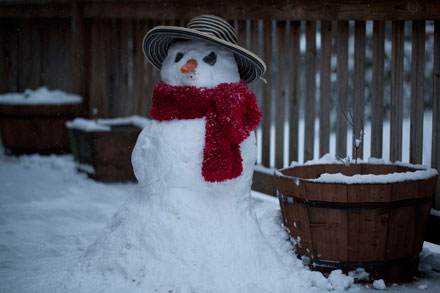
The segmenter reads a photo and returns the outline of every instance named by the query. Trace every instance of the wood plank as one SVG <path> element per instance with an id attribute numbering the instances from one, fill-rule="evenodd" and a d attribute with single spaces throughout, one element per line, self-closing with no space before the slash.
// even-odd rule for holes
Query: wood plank
<path id="1" fill-rule="evenodd" d="M 342 157 L 346 157 L 347 153 L 347 122 L 344 115 L 347 111 L 348 101 L 348 36 L 349 30 L 348 21 L 338 21 L 337 26 L 337 41 L 336 39 L 337 47 L 337 86 L 338 92 L 337 96 L 336 117 L 336 155 Z"/>
<path id="2" fill-rule="evenodd" d="M 268 169 L 268 172 L 264 172 L 257 170 L 255 170 L 253 174 L 252 185 L 252 190 L 253 190 L 267 194 L 275 197 L 277 194 L 277 186 L 274 177 L 273 173 L 270 172 L 271 169 Z"/>
<path id="3" fill-rule="evenodd" d="M 383 21 L 374 21 L 373 28 L 373 49 L 372 80 L 371 89 L 372 95 L 371 99 L 372 101 L 371 136 L 371 157 L 382 158 L 383 127 L 384 105 L 384 66 L 385 22 Z"/>
<path id="4" fill-rule="evenodd" d="M 76 1 L 72 3 L 72 19 L 71 23 L 72 53 L 71 57 L 72 65 L 72 92 L 82 96 L 85 110 L 87 111 L 88 99 L 87 90 L 88 74 L 89 64 L 88 66 L 87 44 L 89 44 L 89 38 L 87 35 L 87 29 L 83 15 L 82 6 Z"/>
<path id="5" fill-rule="evenodd" d="M 13 42 L 14 38 L 11 38 L 11 32 L 13 29 L 14 24 L 3 19 L 1 19 L 0 22 L 0 93 L 3 93 L 11 91 L 10 73 L 11 67 L 11 59 L 9 47 L 11 42 Z"/>
<path id="6" fill-rule="evenodd" d="M 109 110 L 108 114 L 110 118 L 116 117 L 121 115 L 121 86 L 122 79 L 121 64 L 120 60 L 121 56 L 121 35 L 120 31 L 121 19 L 111 19 L 108 27 L 104 29 L 108 31 L 109 38 L 111 41 L 112 45 L 107 48 L 109 55 L 110 59 L 108 61 L 108 84 L 109 88 L 107 100 L 108 99 Z"/>
<path id="7" fill-rule="evenodd" d="M 440 233 L 438 233 L 438 227 L 440 227 L 440 217 L 431 214 L 429 217 L 425 240 L 426 241 L 440 245 Z"/>
<path id="8" fill-rule="evenodd" d="M 416 232 L 414 242 L 413 251 L 413 255 L 418 255 L 422 250 L 423 245 L 425 237 L 427 230 L 428 223 L 430 216 L 430 211 L 432 206 L 432 202 L 431 200 L 426 202 L 422 205 L 415 207 L 415 211 L 416 215 L 415 214 L 416 229 L 415 227 Z"/>
<path id="9" fill-rule="evenodd" d="M 108 117 L 109 113 L 109 101 L 108 97 L 109 85 L 109 71 L 108 69 L 110 56 L 109 52 L 110 40 L 111 39 L 108 28 L 110 25 L 110 21 L 100 20 L 95 20 L 91 22 L 91 39 L 90 80 L 89 91 L 90 91 L 89 98 L 89 114 L 92 118 L 103 117 Z"/>
<path id="10" fill-rule="evenodd" d="M 256 54 L 264 60 L 263 51 L 263 20 L 252 20 L 247 27 L 248 32 L 246 32 L 250 34 L 250 50 Z M 256 95 L 257 103 L 260 109 L 262 108 L 263 101 L 263 88 L 267 86 L 262 79 L 253 81 L 250 85 L 250 88 L 254 93 Z M 262 150 L 262 132 L 263 122 L 262 120 L 255 130 L 257 140 L 258 148 Z M 269 75 L 267 69 L 262 78 L 266 79 Z M 261 163 L 261 158 L 258 158 L 260 165 Z"/>
<path id="11" fill-rule="evenodd" d="M 46 30 L 47 36 L 47 43 L 43 45 L 47 52 L 45 60 L 46 64 L 44 65 L 45 77 L 44 84 L 52 89 L 60 89 L 64 91 L 70 92 L 72 88 L 71 78 L 72 70 L 71 35 L 71 30 L 70 21 L 62 19 L 53 19 L 48 25 Z"/>
<path id="12" fill-rule="evenodd" d="M 309 216 L 313 247 L 314 254 L 319 257 L 319 259 L 327 260 L 348 261 L 348 235 L 347 231 L 348 227 L 347 220 L 347 211 L 340 209 L 316 208 L 309 208 Z"/>
<path id="13" fill-rule="evenodd" d="M 234 26 L 236 29 L 238 36 L 238 44 L 243 47 L 246 47 L 246 21 L 244 20 L 239 20 L 241 21 L 235 20 L 234 21 Z"/>
<path id="14" fill-rule="evenodd" d="M 330 112 L 331 90 L 331 68 L 332 46 L 332 23 L 329 21 L 321 21 L 321 41 L 320 64 L 320 96 L 319 119 L 319 157 L 321 157 L 329 152 L 330 128 Z"/>
<path id="15" fill-rule="evenodd" d="M 381 261 L 385 260 L 385 252 L 387 236 L 387 225 L 390 211 L 377 209 L 364 209 L 354 210 L 348 210 L 348 261 L 353 262 Z"/>
<path id="16" fill-rule="evenodd" d="M 314 144 L 315 133 L 314 129 L 315 115 L 315 90 L 316 86 L 315 82 L 316 78 L 316 21 L 306 21 L 306 54 L 305 77 L 305 109 L 304 113 L 305 117 L 304 146 L 304 161 L 313 160 Z"/>
<path id="17" fill-rule="evenodd" d="M 365 20 L 369 19 L 380 20 L 390 19 L 395 20 L 428 19 L 439 19 L 440 11 L 440 3 L 436 1 L 411 0 L 363 1 L 334 1 L 330 3 L 325 0 L 302 0 L 293 2 L 280 0 L 271 1 L 271 6 L 265 0 L 243 1 L 221 1 L 199 0 L 196 5 L 193 0 L 165 1 L 150 0 L 138 1 L 102 1 L 96 0 L 86 2 L 87 17 L 94 18 L 117 18 L 154 19 L 183 17 L 189 19 L 195 15 L 206 14 L 213 14 L 232 19 L 254 19 L 263 18 L 280 20 L 285 19 L 299 20 L 303 19 L 312 20 L 350 20 Z M 52 1 L 25 1 L 16 2 L 10 0 L 0 7 L 0 17 L 25 17 L 29 18 L 40 17 L 70 17 L 70 3 L 64 0 Z"/>
<path id="18" fill-rule="evenodd" d="M 298 149 L 299 127 L 299 77 L 300 55 L 300 43 L 301 23 L 298 21 L 292 21 L 291 24 L 290 47 L 291 45 L 291 75 L 290 82 L 291 86 L 290 91 L 290 96 L 288 100 L 289 108 L 289 161 L 298 161 L 298 156 L 299 152 Z"/>
<path id="19" fill-rule="evenodd" d="M 277 21 L 276 36 L 277 40 L 277 48 L 278 56 L 276 73 L 277 75 L 276 107 L 275 124 L 275 168 L 279 169 L 284 167 L 284 133 L 286 93 L 286 76 L 287 72 L 286 63 L 286 21 Z"/>
<path id="20" fill-rule="evenodd" d="M 173 18 L 183 17 L 189 19 L 195 15 L 206 14 L 214 14 L 229 19 L 276 19 L 281 20 L 285 19 L 298 20 L 304 19 L 311 20 L 365 20 L 370 19 L 381 20 L 390 19 L 394 20 L 401 19 L 439 19 L 440 11 L 440 4 L 435 1 L 411 0 L 401 1 L 397 0 L 377 1 L 334 1 L 330 2 L 323 0 L 302 0 L 293 2 L 289 1 L 273 0 L 269 6 L 265 0 L 245 1 L 221 1 L 199 0 L 196 6 L 193 0 L 167 2 L 151 1 L 114 3 L 87 1 L 87 17 L 137 18 L 150 19 Z M 23 9 L 22 14 L 31 14 L 29 10 Z M 6 10 L 3 14 L 8 14 Z"/>
<path id="21" fill-rule="evenodd" d="M 254 21 L 248 20 L 246 22 L 246 48 L 247 48 L 252 52 L 258 55 L 260 54 L 259 49 L 258 40 L 259 32 L 258 25 L 258 21 Z M 257 102 L 261 105 L 259 98 L 261 97 L 261 80 L 257 80 L 249 84 L 249 89 L 255 94 L 257 98 Z"/>
<path id="22" fill-rule="evenodd" d="M 425 21 L 413 21 L 412 26 L 412 47 L 411 70 L 411 104 L 410 127 L 410 163 L 421 164 L 422 162 L 423 148 L 423 122 L 424 100 L 424 79 L 425 45 Z"/>
<path id="23" fill-rule="evenodd" d="M 32 55 L 31 62 L 32 63 L 31 68 L 31 79 L 30 88 L 37 88 L 41 85 L 41 71 L 42 67 L 41 60 L 42 60 L 41 56 L 42 52 L 41 41 L 41 21 L 35 20 L 34 19 L 32 27 L 31 46 Z"/>
<path id="24" fill-rule="evenodd" d="M 161 81 L 160 70 L 153 66 L 152 69 L 152 71 L 153 85 L 160 81 Z M 164 25 L 164 23 L 163 19 L 160 21 L 157 20 L 153 21 L 153 25 L 152 27 L 158 26 L 160 25 Z"/>
<path id="25" fill-rule="evenodd" d="M 274 86 L 274 82 L 272 79 L 271 64 L 270 60 L 272 60 L 272 22 L 269 20 L 263 22 L 263 48 L 264 50 L 263 57 L 267 62 L 267 72 L 266 76 L 268 84 L 263 87 L 262 105 L 261 109 L 263 114 L 262 123 L 262 165 L 266 167 L 270 167 L 270 140 L 271 116 L 271 106 L 272 102 L 271 95 L 271 87 Z"/>
<path id="26" fill-rule="evenodd" d="M 309 208 L 305 205 L 301 203 L 284 203 L 286 217 L 284 222 L 289 231 L 296 249 L 297 254 L 312 257 L 315 255 L 313 250 L 312 237 L 309 219 Z"/>
<path id="27" fill-rule="evenodd" d="M 365 21 L 356 21 L 355 24 L 354 39 L 355 37 L 354 46 L 354 66 L 353 89 L 353 125 L 355 137 L 352 139 L 360 139 L 361 141 L 358 148 L 353 147 L 352 156 L 354 158 L 363 158 L 363 152 L 364 138 L 363 134 L 364 126 L 365 85 L 365 69 L 366 35 L 366 25 Z"/>
<path id="28" fill-rule="evenodd" d="M 409 257 L 413 255 L 415 235 L 416 235 L 415 207 L 410 206 L 408 207 L 399 207 L 391 210 L 388 224 L 388 228 L 386 249 L 385 260 L 391 260 Z"/>
<path id="29" fill-rule="evenodd" d="M 432 140 L 432 145 L 431 166 L 436 169 L 440 171 L 440 21 L 434 21 L 434 41 L 433 80 L 433 97 Z M 437 187 L 434 205 L 436 209 L 440 209 L 440 179 L 437 183 Z"/>
<path id="30" fill-rule="evenodd" d="M 21 5 L 0 5 L 0 18 L 59 18 L 63 18 L 67 19 L 71 17 L 71 3 L 46 3 L 42 2 L 38 3 L 30 3 L 26 2 L 19 4 Z"/>
<path id="31" fill-rule="evenodd" d="M 129 44 L 132 37 L 132 20 L 121 20 L 118 28 L 120 39 L 120 49 L 118 54 L 119 56 L 118 71 L 120 75 L 118 82 L 119 83 L 118 90 L 118 95 L 116 98 L 119 105 L 117 115 L 120 116 L 128 116 L 134 114 L 135 102 L 132 92 L 133 84 L 133 72 L 131 67 L 130 69 L 130 62 L 132 62 L 132 48 L 130 48 Z"/>
<path id="32" fill-rule="evenodd" d="M 25 89 L 29 89 L 32 81 L 32 25 L 31 20 L 21 20 L 18 29 L 18 54 L 17 83 L 18 91 L 22 93 Z"/>
<path id="33" fill-rule="evenodd" d="M 48 84 L 48 78 L 49 74 L 47 73 L 49 70 L 49 62 L 50 54 L 48 49 L 49 47 L 50 39 L 49 41 L 50 30 L 49 28 L 51 24 L 50 22 L 46 22 L 44 23 L 40 23 L 40 47 L 41 45 L 40 52 L 41 50 L 40 59 L 40 67 L 41 65 L 40 72 L 40 83 L 46 85 Z"/>
<path id="34" fill-rule="evenodd" d="M 134 112 L 139 115 L 143 116 L 147 116 L 147 112 L 149 112 L 149 107 L 147 102 L 149 99 L 147 95 L 146 83 L 144 81 L 144 74 L 145 70 L 144 61 L 145 58 L 143 52 L 142 45 L 142 41 L 145 34 L 145 22 L 142 20 L 138 21 L 135 21 L 134 29 L 133 42 L 133 72 L 134 88 L 133 92 L 135 103 L 135 107 Z"/>
<path id="35" fill-rule="evenodd" d="M 402 161 L 402 139 L 403 117 L 403 81 L 404 73 L 403 69 L 404 53 L 404 29 L 405 25 L 404 21 L 393 21 L 392 26 L 392 45 L 391 68 L 391 86 L 390 109 L 390 161 Z"/>
<path id="36" fill-rule="evenodd" d="M 154 70 L 153 68 L 154 66 L 146 59 L 148 58 L 144 58 L 144 78 L 143 76 L 145 87 L 146 87 L 147 103 L 147 117 L 151 119 L 150 111 L 151 107 L 153 90 L 154 82 L 153 74 Z M 144 34 L 148 31 L 154 27 L 154 22 L 150 20 L 145 22 L 146 27 L 144 29 Z"/>

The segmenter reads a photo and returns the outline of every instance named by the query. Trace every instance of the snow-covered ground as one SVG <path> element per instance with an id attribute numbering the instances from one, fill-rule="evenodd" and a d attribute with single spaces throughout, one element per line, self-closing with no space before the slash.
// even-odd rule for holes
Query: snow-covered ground
<path id="1" fill-rule="evenodd" d="M 0 292 L 57 292 L 66 272 L 77 264 L 78 259 L 104 228 L 113 214 L 134 191 L 136 187 L 136 183 L 114 184 L 105 184 L 96 182 L 77 172 L 71 156 L 40 156 L 36 155 L 16 157 L 5 157 L 0 146 L 0 232 Z M 426 273 L 412 284 L 389 285 L 386 289 L 392 292 L 418 292 L 422 290 L 429 292 L 440 292 L 440 274 L 431 268 L 440 269 L 440 247 L 429 243 L 425 243 L 420 268 Z M 274 213 L 279 213 L 278 203 L 276 199 L 254 192 L 255 208 L 264 234 L 270 237 Z M 374 290 L 372 285 L 353 285 L 348 290 L 356 292 Z M 327 288 L 338 291 L 335 281 Z M 375 287 L 380 288 L 382 283 L 377 282 Z"/>

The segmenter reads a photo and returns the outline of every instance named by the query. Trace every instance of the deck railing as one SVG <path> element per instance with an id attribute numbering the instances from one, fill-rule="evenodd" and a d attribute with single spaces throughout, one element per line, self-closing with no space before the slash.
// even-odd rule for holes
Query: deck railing
<path id="1" fill-rule="evenodd" d="M 146 62 L 141 49 L 142 38 L 149 29 L 160 24 L 184 26 L 192 16 L 205 13 L 217 14 L 229 20 L 239 32 L 239 43 L 261 56 L 267 62 L 266 85 L 260 80 L 251 84 L 251 89 L 255 92 L 264 115 L 258 133 L 261 166 L 256 173 L 254 188 L 273 194 L 274 186 L 269 183 L 267 173 L 273 168 L 283 168 L 292 160 L 305 161 L 332 151 L 340 156 L 383 157 L 385 148 L 390 160 L 407 160 L 412 163 L 423 163 L 423 154 L 430 154 L 430 165 L 440 170 L 440 4 L 436 1 L 312 1 L 208 1 L 66 1 L 40 1 L 1 1 L 0 6 L 0 92 L 19 91 L 44 85 L 82 94 L 86 98 L 84 113 L 89 116 L 110 117 L 138 114 L 148 116 L 152 87 L 159 78 L 159 72 Z M 368 146 L 363 140 L 357 154 L 350 148 L 352 126 L 356 136 L 367 125 L 371 125 Z M 424 108 L 432 109 L 432 127 L 424 128 Z M 406 115 L 410 121 L 409 129 L 403 128 Z M 431 146 L 423 136 L 431 132 Z M 402 141 L 409 131 L 409 147 Z M 384 121 L 389 121 L 389 132 L 384 132 Z M 409 148 L 409 158 L 403 158 L 403 150 Z M 436 207 L 440 208 L 440 197 Z"/>

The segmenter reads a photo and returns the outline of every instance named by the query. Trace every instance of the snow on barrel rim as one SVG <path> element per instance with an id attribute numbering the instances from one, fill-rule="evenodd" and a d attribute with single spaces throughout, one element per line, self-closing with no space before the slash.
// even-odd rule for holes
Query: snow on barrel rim
<path id="1" fill-rule="evenodd" d="M 0 104 L 7 105 L 55 105 L 74 104 L 78 104 L 82 102 L 83 98 L 78 95 L 69 93 L 59 90 L 50 90 L 46 87 L 41 87 L 35 90 L 27 89 L 22 93 L 8 93 L 0 95 Z"/>
<path id="2" fill-rule="evenodd" d="M 296 181 L 300 180 L 309 182 L 324 183 L 355 184 L 383 184 L 407 181 L 425 180 L 438 175 L 438 171 L 433 168 L 424 165 L 405 163 L 397 161 L 393 163 L 382 159 L 371 158 L 366 161 L 358 159 L 357 165 L 365 164 L 374 165 L 393 165 L 411 168 L 415 171 L 399 172 L 395 172 L 387 174 L 381 174 L 377 175 L 373 174 L 356 174 L 352 176 L 345 175 L 341 173 L 329 174 L 331 173 L 323 173 L 317 178 L 310 179 L 286 175 L 282 173 L 282 171 L 298 167 L 317 165 L 328 165 L 332 164 L 339 165 L 345 165 L 332 154 L 327 154 L 317 160 L 311 160 L 301 164 L 296 162 L 292 162 L 290 167 L 275 171 L 275 175 L 281 177 L 291 179 Z M 355 164 L 355 160 L 351 160 L 350 164 Z"/>
<path id="3" fill-rule="evenodd" d="M 150 120 L 144 117 L 136 115 L 131 115 L 133 116 L 114 118 L 103 118 L 97 119 L 91 120 L 93 119 L 75 118 L 74 120 L 66 122 L 66 128 L 81 130 L 85 132 L 102 131 L 111 131 L 111 126 L 120 125 L 132 125 L 142 129 L 148 124 Z"/>

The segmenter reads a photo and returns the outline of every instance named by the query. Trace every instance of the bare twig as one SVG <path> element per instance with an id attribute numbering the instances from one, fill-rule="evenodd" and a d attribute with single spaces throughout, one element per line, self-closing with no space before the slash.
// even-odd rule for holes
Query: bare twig
<path id="1" fill-rule="evenodd" d="M 352 128 L 352 145 L 355 152 L 354 156 L 355 158 L 355 164 L 357 164 L 358 153 L 360 146 L 362 143 L 364 134 L 363 123 L 363 119 L 361 119 L 362 129 L 360 135 L 359 133 L 359 138 L 357 138 L 355 131 L 354 119 L 353 114 L 350 110 L 347 110 L 347 113 L 343 111 L 341 111 L 345 118 L 347 122 Z M 347 115 L 348 112 L 348 117 Z"/>

